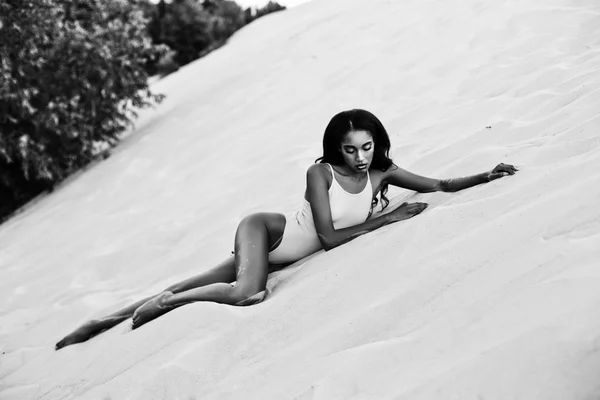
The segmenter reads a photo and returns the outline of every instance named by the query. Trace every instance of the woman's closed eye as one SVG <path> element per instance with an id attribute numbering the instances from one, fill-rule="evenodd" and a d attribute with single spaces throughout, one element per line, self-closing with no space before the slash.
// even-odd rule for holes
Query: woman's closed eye
<path id="1" fill-rule="evenodd" d="M 352 146 L 344 146 L 344 151 L 349 154 L 353 154 L 356 150 L 356 148 Z M 369 143 L 362 146 L 362 148 L 363 150 L 368 151 L 372 148 L 372 143 Z"/>

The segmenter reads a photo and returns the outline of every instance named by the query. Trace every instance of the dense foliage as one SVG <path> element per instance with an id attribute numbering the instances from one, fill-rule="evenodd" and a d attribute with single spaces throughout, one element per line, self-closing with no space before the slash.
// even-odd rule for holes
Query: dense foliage
<path id="1" fill-rule="evenodd" d="M 173 0 L 169 4 L 163 0 L 156 4 L 144 0 L 0 0 L 0 222 L 16 209 L 43 191 L 50 190 L 59 182 L 99 157 L 105 157 L 135 116 L 135 110 L 160 101 L 162 97 L 151 92 L 148 86 L 148 74 L 169 73 L 222 45 L 236 30 L 262 16 L 286 8 L 272 2 L 257 10 L 242 10 L 235 2 L 226 0 Z"/>
<path id="2" fill-rule="evenodd" d="M 164 15 L 154 14 L 148 28 L 150 35 L 155 43 L 164 43 L 175 52 L 174 61 L 179 65 L 184 65 L 198 58 L 204 53 L 224 41 L 243 25 L 242 11 L 236 3 L 228 1 L 214 1 L 207 4 L 192 0 L 175 0 L 171 3 L 166 5 Z"/>
<path id="3" fill-rule="evenodd" d="M 103 1 L 99 0 L 0 0 L 0 178 L 0 220 L 42 190 L 51 188 L 71 173 L 92 161 L 102 150 L 117 143 L 120 134 L 125 130 L 134 114 L 133 107 L 144 107 L 162 99 L 148 90 L 145 66 L 147 59 L 159 57 L 166 49 L 152 44 L 146 32 L 147 21 L 134 0 Z"/>
<path id="4" fill-rule="evenodd" d="M 270 0 L 264 7 L 257 9 L 255 14 L 250 14 L 246 19 L 246 23 L 249 23 L 256 19 L 271 13 L 284 10 L 287 8 L 277 3 Z"/>
<path id="5" fill-rule="evenodd" d="M 160 60 L 150 60 L 148 66 L 149 73 L 168 73 L 190 62 L 223 45 L 230 36 L 237 30 L 258 18 L 277 11 L 285 10 L 285 7 L 271 1 L 262 8 L 243 10 L 235 1 L 223 0 L 175 0 L 166 4 L 164 0 L 153 6 L 148 3 L 145 12 L 150 21 L 148 27 L 148 31 L 154 42 L 166 44 L 172 51 L 162 63 L 167 65 L 158 65 Z"/>

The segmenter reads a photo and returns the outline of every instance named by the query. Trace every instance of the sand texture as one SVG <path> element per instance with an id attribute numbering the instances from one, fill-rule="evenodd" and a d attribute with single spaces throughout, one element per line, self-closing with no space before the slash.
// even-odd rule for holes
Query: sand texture
<path id="1" fill-rule="evenodd" d="M 169 96 L 159 108 L 143 112 L 136 129 L 110 157 L 43 198 L 0 227 L 0 399 L 134 399 L 321 399 L 458 399 L 591 400 L 600 398 L 600 5 L 596 0 L 318 0 L 266 17 L 244 28 L 224 47 L 155 84 L 154 89 Z M 380 229 L 326 253 L 321 252 L 271 276 L 267 301 L 247 308 L 201 302 L 181 307 L 132 332 L 129 320 L 87 342 L 54 351 L 54 343 L 86 320 L 103 316 L 218 263 L 230 253 L 237 224 L 247 214 L 258 211 L 290 212 L 301 205 L 307 167 L 320 155 L 323 130 L 335 112 L 360 107 L 376 113 L 391 135 L 393 159 L 406 170 L 431 177 L 448 178 L 483 172 L 502 162 L 518 165 L 519 174 L 456 193 L 417 194 L 401 189 L 390 189 L 391 202 L 426 201 L 431 206 L 418 217 Z"/>

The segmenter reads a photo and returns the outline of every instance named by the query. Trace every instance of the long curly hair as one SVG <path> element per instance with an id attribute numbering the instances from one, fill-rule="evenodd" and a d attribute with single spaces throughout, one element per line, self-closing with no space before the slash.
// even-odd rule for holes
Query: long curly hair
<path id="1" fill-rule="evenodd" d="M 315 162 L 326 163 L 337 165 L 342 165 L 345 163 L 341 151 L 341 144 L 345 136 L 350 132 L 363 130 L 369 132 L 373 138 L 374 144 L 374 153 L 371 167 L 386 172 L 393 164 L 393 160 L 389 157 L 390 141 L 389 136 L 383 125 L 375 115 L 368 111 L 360 109 L 351 109 L 353 110 L 342 111 L 334 116 L 326 127 L 323 138 L 323 156 L 318 158 Z M 381 188 L 380 193 L 382 209 L 385 209 L 389 205 L 389 200 L 386 196 L 388 185 L 384 184 Z M 372 200 L 369 216 L 371 215 L 379 200 L 375 194 Z"/>

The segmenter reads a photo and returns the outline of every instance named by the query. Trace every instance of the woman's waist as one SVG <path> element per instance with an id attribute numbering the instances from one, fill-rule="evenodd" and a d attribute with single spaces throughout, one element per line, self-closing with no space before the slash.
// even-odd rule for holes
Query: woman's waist
<path id="1" fill-rule="evenodd" d="M 344 207 L 337 207 L 334 209 L 330 208 L 332 222 L 334 229 L 341 229 L 360 224 L 366 221 L 369 215 L 371 204 L 372 203 L 366 204 L 367 203 L 354 206 L 346 204 Z M 291 213 L 290 217 L 296 221 L 305 232 L 313 232 L 317 235 L 314 219 L 310 204 L 305 198 L 304 201 L 303 206 L 299 209 Z"/>

